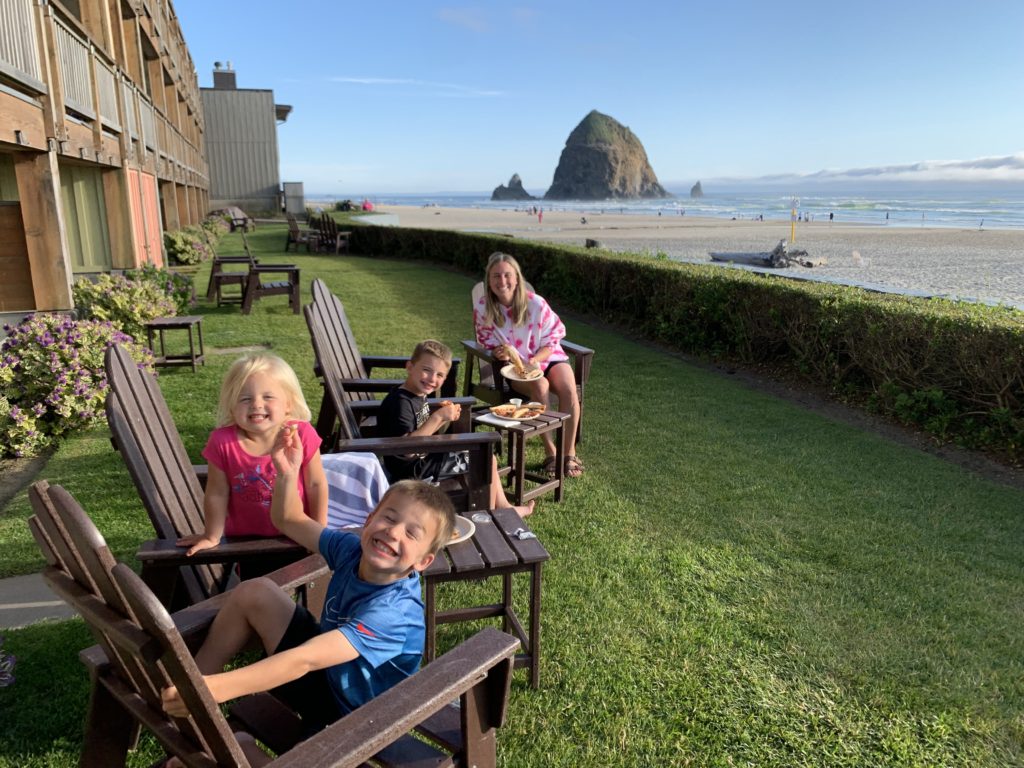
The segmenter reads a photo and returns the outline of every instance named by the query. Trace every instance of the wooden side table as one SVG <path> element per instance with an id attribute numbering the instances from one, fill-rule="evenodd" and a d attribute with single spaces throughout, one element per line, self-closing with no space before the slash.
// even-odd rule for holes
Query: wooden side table
<path id="1" fill-rule="evenodd" d="M 518 425 L 502 425 L 480 420 L 479 417 L 488 415 L 490 410 L 483 410 L 473 416 L 474 426 L 487 426 L 507 434 L 508 473 L 513 501 L 517 505 L 522 505 L 542 494 L 554 490 L 556 501 L 561 501 L 563 496 L 565 473 L 565 425 L 571 414 L 547 411 L 534 419 L 520 421 Z M 553 439 L 556 447 L 555 477 L 550 479 L 547 475 L 527 470 L 525 460 L 525 443 L 528 438 L 555 431 Z M 527 482 L 532 486 L 527 489 Z"/>
<path id="2" fill-rule="evenodd" d="M 148 346 L 155 356 L 154 365 L 163 367 L 181 365 L 191 365 L 193 372 L 197 371 L 197 364 L 205 365 L 204 349 L 201 325 L 202 316 L 177 316 L 156 318 L 145 323 Z M 189 354 L 180 353 L 168 354 L 165 347 L 165 332 L 172 330 L 188 330 Z M 196 329 L 198 340 L 198 351 L 193 334 L 193 329 Z M 159 338 L 159 352 L 154 342 L 156 333 Z"/>
<path id="3" fill-rule="evenodd" d="M 522 652 L 516 655 L 514 667 L 528 669 L 532 687 L 539 688 L 541 585 L 542 564 L 550 558 L 549 554 L 521 517 L 513 509 L 498 509 L 490 512 L 478 512 L 472 515 L 476 530 L 472 538 L 446 546 L 423 573 L 426 617 L 425 660 L 430 661 L 436 657 L 436 629 L 438 624 L 502 617 L 503 631 L 519 637 Z M 502 579 L 501 601 L 491 604 L 437 611 L 436 589 L 442 583 L 469 580 L 484 580 L 498 576 Z M 529 580 L 528 617 L 526 630 L 515 610 L 512 599 L 513 576 L 524 573 Z"/>

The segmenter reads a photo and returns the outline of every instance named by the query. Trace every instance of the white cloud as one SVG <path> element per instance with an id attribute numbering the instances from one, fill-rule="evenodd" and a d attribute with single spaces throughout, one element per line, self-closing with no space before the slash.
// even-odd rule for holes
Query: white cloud
<path id="1" fill-rule="evenodd" d="M 433 91 L 435 95 L 465 97 L 496 97 L 504 95 L 504 91 L 476 87 L 459 84 L 429 81 L 407 78 L 362 77 L 343 76 L 328 77 L 329 82 L 370 86 L 405 87 L 427 91 Z"/>
<path id="2" fill-rule="evenodd" d="M 924 161 L 912 163 L 875 166 L 842 170 L 828 169 L 806 174 L 778 174 L 753 178 L 728 180 L 767 184 L 800 182 L 821 183 L 934 183 L 938 182 L 959 183 L 994 183 L 1009 182 L 1024 183 L 1024 152 L 1012 155 L 992 157 L 983 157 L 970 160 Z"/>
<path id="3" fill-rule="evenodd" d="M 913 181 L 927 182 L 946 181 L 974 182 L 981 181 L 1024 181 L 1024 153 L 999 157 L 986 157 L 969 160 L 937 161 L 923 161 L 909 164 L 877 166 L 839 171 L 825 170 L 806 176 L 810 179 Z"/>
<path id="4" fill-rule="evenodd" d="M 465 28 L 477 33 L 489 32 L 491 27 L 482 10 L 475 8 L 459 8 L 445 7 L 438 10 L 438 18 L 444 22 Z"/>

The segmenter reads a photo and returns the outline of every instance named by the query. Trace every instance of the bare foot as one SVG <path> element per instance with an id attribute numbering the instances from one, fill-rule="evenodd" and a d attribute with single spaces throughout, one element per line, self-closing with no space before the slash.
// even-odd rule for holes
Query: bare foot
<path id="1" fill-rule="evenodd" d="M 514 506 L 513 508 L 521 518 L 527 517 L 533 513 L 535 504 L 535 500 L 530 500 L 528 504 L 521 506 Z"/>

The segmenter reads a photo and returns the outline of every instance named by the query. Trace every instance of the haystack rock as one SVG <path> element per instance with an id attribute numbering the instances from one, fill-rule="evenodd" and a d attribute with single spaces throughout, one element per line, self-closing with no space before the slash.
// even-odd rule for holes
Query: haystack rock
<path id="1" fill-rule="evenodd" d="M 555 172 L 553 182 L 544 197 L 553 200 L 591 200 L 671 197 L 659 183 L 641 143 L 628 127 L 624 126 L 611 117 L 593 110 L 581 122 L 568 137 Z"/>
<path id="2" fill-rule="evenodd" d="M 690 198 L 697 199 L 702 198 L 704 195 L 700 180 L 690 189 Z"/>
<path id="3" fill-rule="evenodd" d="M 493 190 L 491 200 L 531 200 L 536 198 L 524 189 L 519 175 L 516 172 L 510 179 L 507 185 L 500 185 Z"/>

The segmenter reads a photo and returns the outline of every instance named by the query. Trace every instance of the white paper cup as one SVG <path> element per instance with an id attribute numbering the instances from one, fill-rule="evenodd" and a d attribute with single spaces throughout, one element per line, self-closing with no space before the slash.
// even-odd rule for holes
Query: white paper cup
<path id="1" fill-rule="evenodd" d="M 518 398 L 513 398 L 509 400 L 509 403 L 513 405 L 517 408 L 521 407 L 522 403 L 522 399 Z"/>

